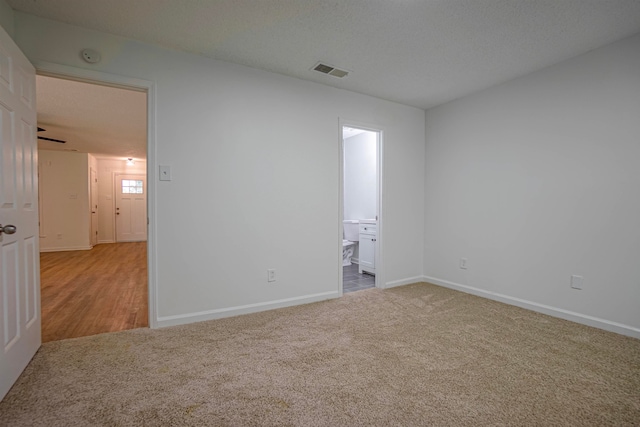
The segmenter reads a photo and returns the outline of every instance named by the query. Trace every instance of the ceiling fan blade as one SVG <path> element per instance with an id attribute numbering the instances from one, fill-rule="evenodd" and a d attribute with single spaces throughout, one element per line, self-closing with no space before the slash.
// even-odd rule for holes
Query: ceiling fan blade
<path id="1" fill-rule="evenodd" d="M 66 143 L 66 141 L 50 138 L 39 136 L 36 138 L 40 139 L 53 142 L 60 143 Z"/>

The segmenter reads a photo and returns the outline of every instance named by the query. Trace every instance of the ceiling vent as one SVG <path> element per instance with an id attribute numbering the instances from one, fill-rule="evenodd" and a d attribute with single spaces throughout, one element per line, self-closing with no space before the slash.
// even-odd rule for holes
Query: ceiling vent
<path id="1" fill-rule="evenodd" d="M 330 65 L 325 64 L 321 63 L 317 63 L 311 70 L 317 71 L 321 73 L 330 75 L 336 77 L 341 78 L 348 77 L 349 71 L 339 69 Z"/>

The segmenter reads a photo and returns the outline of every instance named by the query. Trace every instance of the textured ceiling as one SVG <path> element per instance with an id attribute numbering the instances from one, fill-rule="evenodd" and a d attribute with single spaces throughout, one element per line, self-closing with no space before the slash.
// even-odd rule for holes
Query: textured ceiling
<path id="1" fill-rule="evenodd" d="M 640 31 L 640 0 L 236 0 L 6 0 L 16 10 L 72 24 L 267 70 L 375 96 L 425 109 L 544 67 L 630 35 Z M 352 71 L 351 75 L 343 80 L 309 71 L 319 61 Z"/>
<path id="2" fill-rule="evenodd" d="M 146 159 L 146 93 L 42 76 L 36 76 L 38 126 L 47 130 L 37 134 L 40 136 L 68 141 L 64 144 L 38 140 L 38 149 L 49 150 L 69 150 L 107 156 L 130 157 L 138 159 Z"/>

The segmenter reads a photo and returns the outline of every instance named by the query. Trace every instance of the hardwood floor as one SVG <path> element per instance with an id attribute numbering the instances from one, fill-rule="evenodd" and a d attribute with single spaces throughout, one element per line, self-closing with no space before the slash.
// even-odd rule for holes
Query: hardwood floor
<path id="1" fill-rule="evenodd" d="M 52 252 L 40 254 L 41 272 L 42 341 L 45 342 L 137 328 L 148 326 L 147 286 L 147 242 L 101 244 L 87 251 Z"/>

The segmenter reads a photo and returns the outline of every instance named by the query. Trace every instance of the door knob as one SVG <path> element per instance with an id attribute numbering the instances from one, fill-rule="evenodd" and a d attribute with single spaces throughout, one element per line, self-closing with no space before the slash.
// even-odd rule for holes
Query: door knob
<path id="1" fill-rule="evenodd" d="M 0 223 L 0 234 L 4 233 L 7 234 L 14 234 L 17 230 L 16 226 L 12 225 L 8 225 L 2 226 Z"/>

